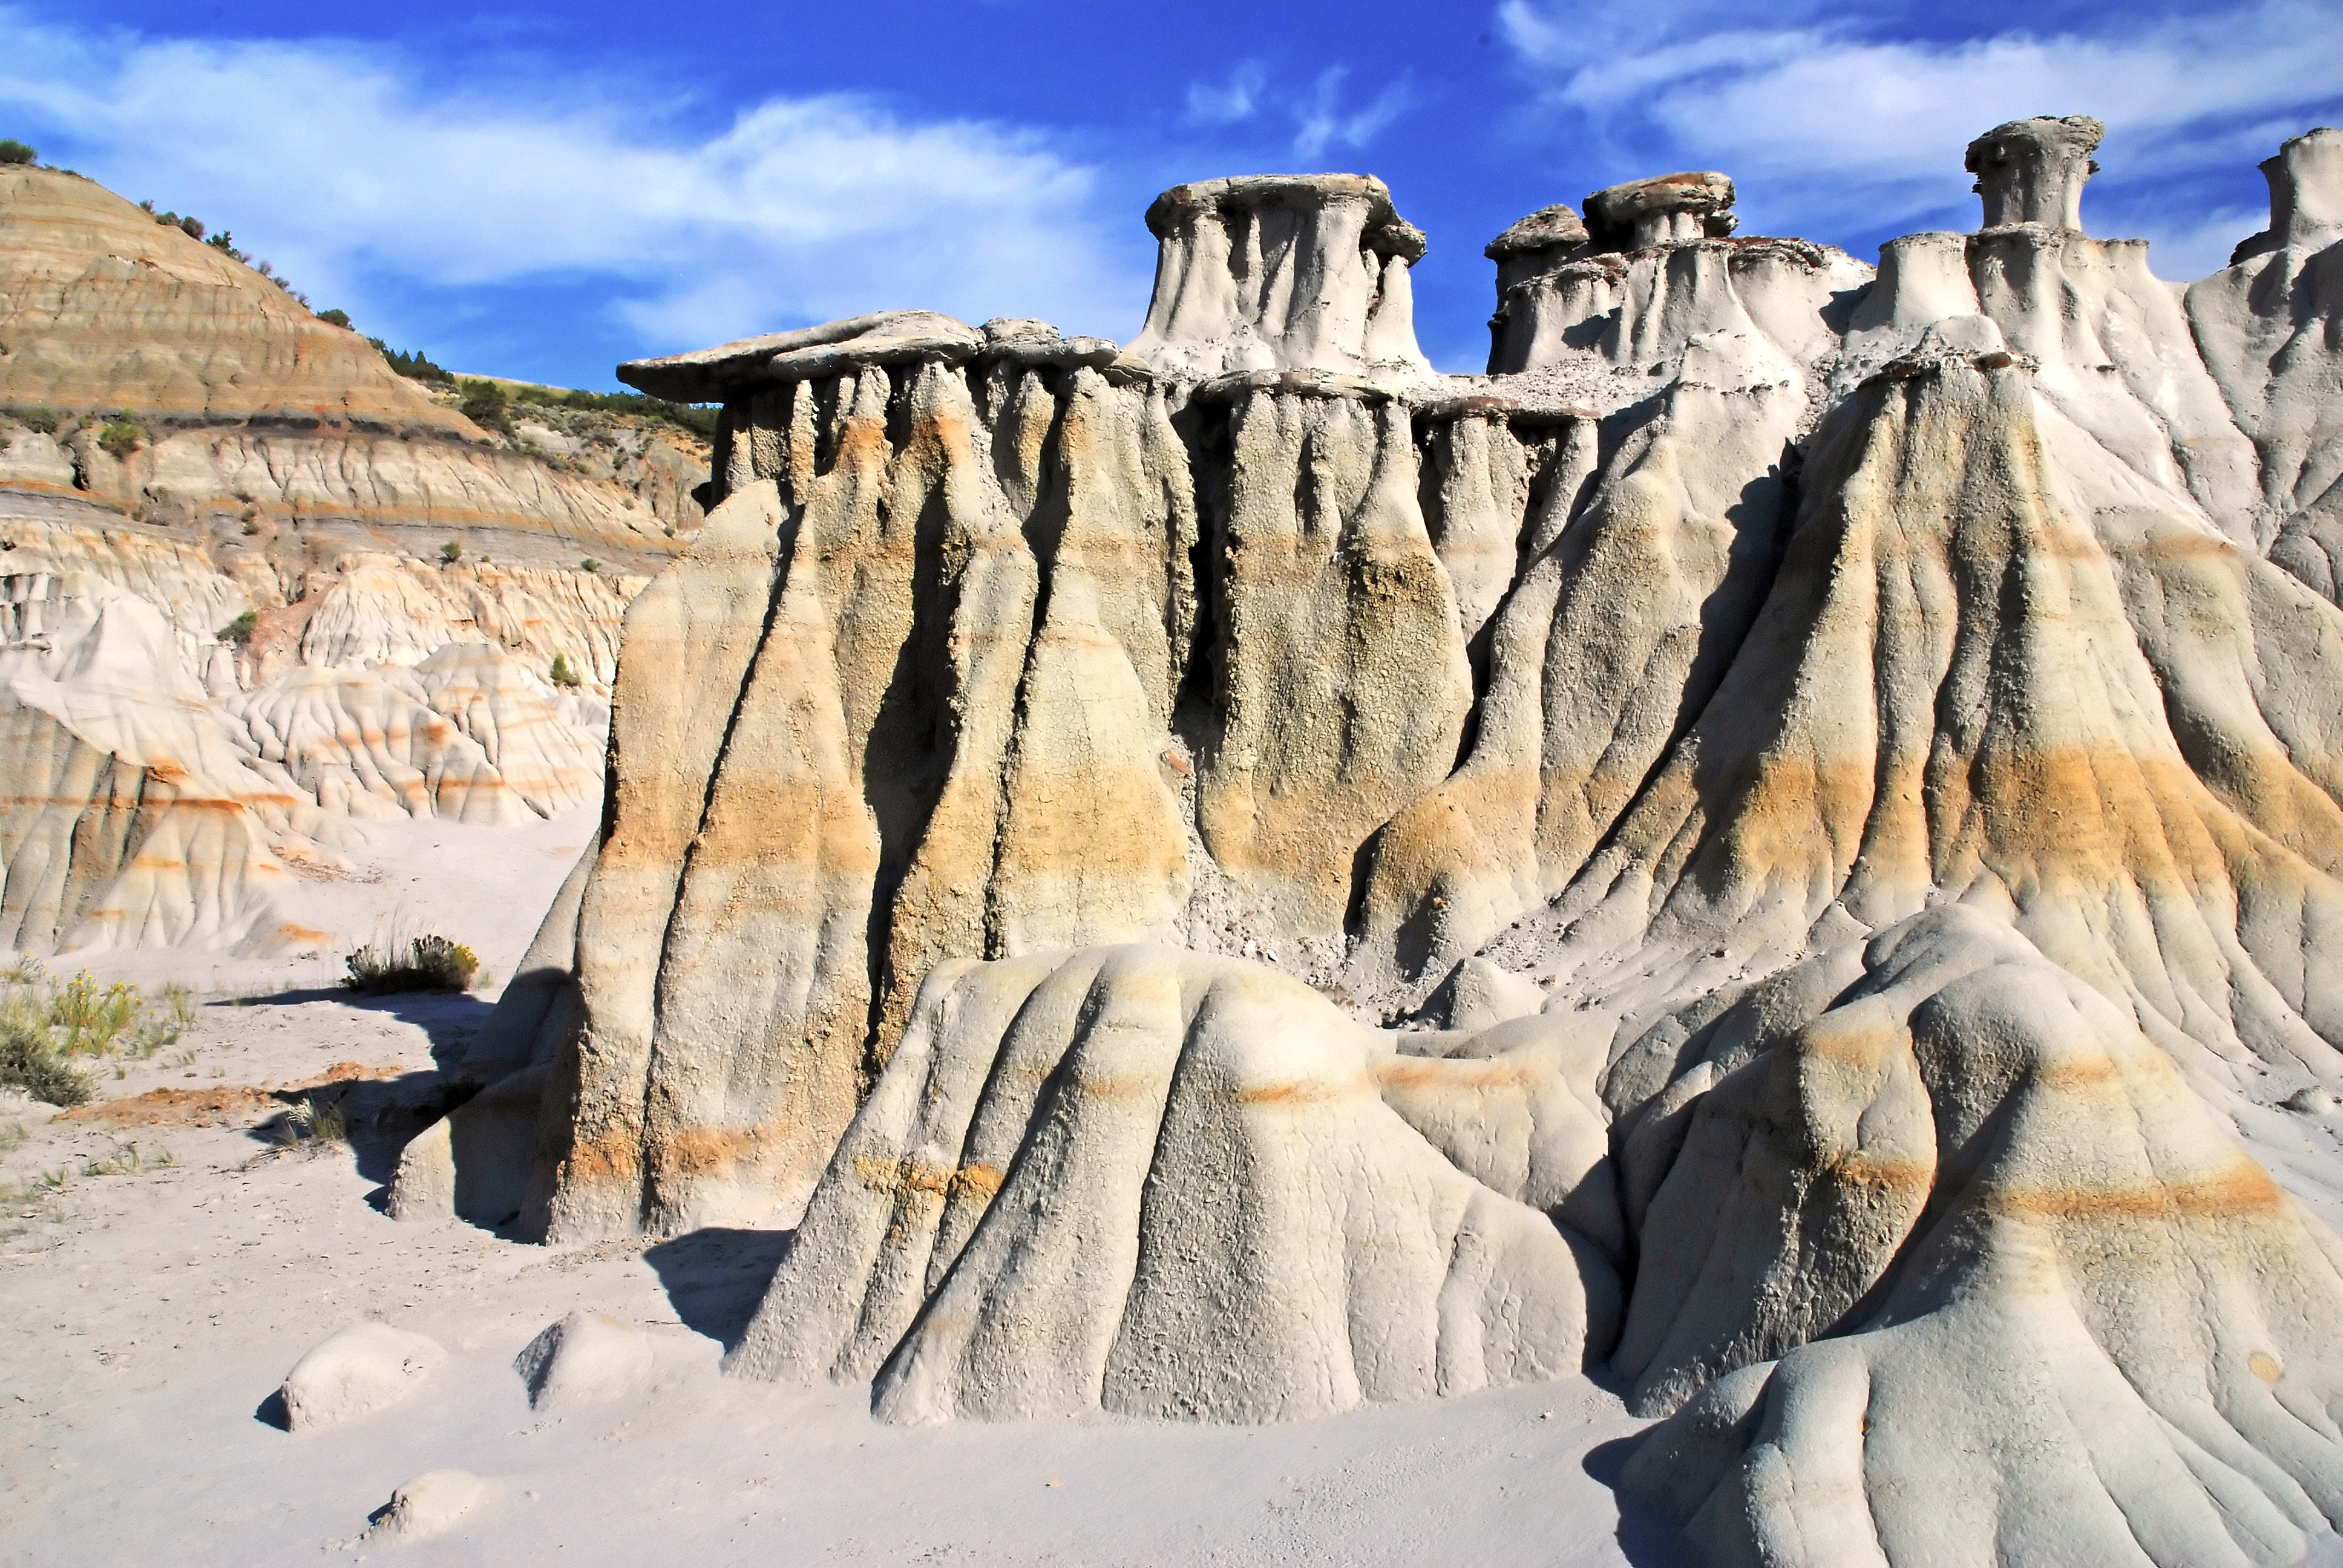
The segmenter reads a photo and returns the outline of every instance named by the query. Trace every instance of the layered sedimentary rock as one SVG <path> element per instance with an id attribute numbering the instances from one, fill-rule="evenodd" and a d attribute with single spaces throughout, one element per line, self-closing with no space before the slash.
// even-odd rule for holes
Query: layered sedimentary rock
<path id="1" fill-rule="evenodd" d="M 61 432 L 0 430 L 0 484 L 90 495 L 170 523 L 263 517 L 272 527 L 327 519 L 372 527 L 490 529 L 520 541 L 549 535 L 601 555 L 669 554 L 671 530 L 697 523 L 697 508 L 654 484 L 660 456 L 645 448 L 621 460 L 633 490 L 492 444 L 466 417 L 397 375 L 361 334 L 318 319 L 274 280 L 82 177 L 16 165 L 0 173 L 0 407 L 137 420 L 143 439 L 129 451 L 100 445 L 98 425 Z"/>
<path id="2" fill-rule="evenodd" d="M 317 574 L 290 606 L 273 578 L 228 577 L 199 544 L 47 517 L 0 518 L 0 659 L 11 673 L 5 702 L 18 739 L 0 759 L 11 824 L 0 837 L 12 947 L 36 953 L 97 946 L 196 946 L 258 953 L 297 936 L 275 909 L 287 860 L 327 863 L 359 840 L 355 821 L 433 816 L 488 826 L 517 824 L 584 805 L 598 793 L 607 710 L 593 691 L 557 689 L 537 646 L 570 647 L 581 682 L 613 668 L 624 584 L 576 573 L 447 574 L 381 558 L 351 575 Z M 423 606 L 384 606 L 351 577 L 404 587 Z M 256 623 L 240 648 L 229 631 L 247 613 Z"/>
<path id="3" fill-rule="evenodd" d="M 1250 317 L 1258 364 L 1167 353 L 1174 304 L 1233 196 L 1166 198 L 1157 311 L 1135 357 L 1026 324 L 890 315 L 628 368 L 637 383 L 728 403 L 709 532 L 630 610 L 615 689 L 608 832 L 579 885 L 575 970 L 514 1015 L 500 1149 L 542 1077 L 531 1162 L 447 1171 L 558 1240 L 726 1223 L 799 1226 L 734 1372 L 870 1381 L 890 1420 L 1121 1413 L 1269 1421 L 1606 1365 L 1660 1426 L 1624 1481 L 1706 1561 L 2286 1560 L 2328 1549 L 2343 1510 L 2343 1247 L 2237 1144 L 2228 1121 L 2343 1082 L 2343 614 L 2311 566 L 2337 350 L 2319 334 L 2334 132 L 2298 139 L 2273 163 L 2273 229 L 2182 302 L 2128 243 L 2077 226 L 2096 126 L 2072 119 L 2002 126 L 1972 148 L 1987 226 L 1892 241 L 1874 274 L 1805 241 L 1732 238 L 1723 176 L 1672 176 L 1599 194 L 1582 238 L 1550 207 L 1491 247 L 1523 334 L 1497 375 L 1408 382 L 1329 359 L 1314 324 Z"/>
<path id="4" fill-rule="evenodd" d="M 876 1408 L 887 1420 L 1021 1419 L 1106 1410 L 1130 1415 L 1252 1421 L 1306 1419 L 1378 1401 L 1564 1376 L 1615 1332 L 1617 1283 L 1599 1250 L 1540 1211 L 1566 1201 L 1566 1181 L 1526 1181 L 1450 1162 L 1409 1121 L 1438 1120 L 1441 1081 L 1469 1084 L 1474 1066 L 1397 1058 L 1392 1037 L 1353 1024 L 1305 986 L 1243 962 L 1149 947 L 936 968 L 893 1066 L 838 1151 L 797 1249 L 729 1364 L 751 1376 L 877 1378 Z M 1557 1098 L 1601 1144 L 1594 1111 L 1565 1092 Z"/>
<path id="5" fill-rule="evenodd" d="M 170 627 L 145 602 L 96 578 L 33 573 L 2 578 L 10 602 L 0 652 L 0 727 L 5 729 L 0 780 L 0 937 L 13 951 L 44 954 L 65 948 L 119 948 L 184 943 L 263 951 L 279 938 L 271 897 L 284 881 L 287 857 L 317 856 L 336 828 L 309 800 L 257 773 L 215 718 L 206 694 L 176 661 Z"/>

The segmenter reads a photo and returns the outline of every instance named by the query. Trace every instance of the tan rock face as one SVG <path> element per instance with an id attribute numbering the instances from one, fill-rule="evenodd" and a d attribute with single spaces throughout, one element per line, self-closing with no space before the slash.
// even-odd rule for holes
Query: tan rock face
<path id="1" fill-rule="evenodd" d="M 52 437 L 0 425 L 0 485 L 91 494 L 163 523 L 259 517 L 273 527 L 332 519 L 379 528 L 474 529 L 560 544 L 563 554 L 671 556 L 673 531 L 697 526 L 699 508 L 675 486 L 673 442 L 639 441 L 609 462 L 557 467 L 488 441 L 469 421 L 395 372 L 361 334 L 325 323 L 261 274 L 79 176 L 14 166 L 0 173 L 0 409 L 45 407 L 70 414 L 132 417 L 145 427 L 140 446 L 125 456 L 102 448 L 94 427 Z"/>
<path id="2" fill-rule="evenodd" d="M 1671 176 L 1588 204 L 1637 248 L 1576 251 L 1557 219 L 1500 261 L 1552 249 L 1503 297 L 1524 327 L 1510 374 L 1409 389 L 1323 363 L 1141 367 L 1025 323 L 842 325 L 781 346 L 808 373 L 733 387 L 710 529 L 631 612 L 617 683 L 612 831 L 583 890 L 578 1034 L 552 1062 L 530 1212 L 557 1239 L 738 1222 L 800 1228 L 733 1369 L 760 1377 L 869 1379 L 889 1420 L 1124 1413 L 1266 1421 L 1546 1375 L 1602 1357 L 1663 1425 L 1627 1481 L 1703 1561 L 2284 1560 L 2343 1521 L 2341 1247 L 2231 1140 L 2222 1118 L 2343 1081 L 2343 618 L 2313 565 L 2334 350 L 2318 337 L 2322 141 L 2289 147 L 2270 241 L 2178 303 L 2131 243 L 2074 226 L 2088 126 L 2034 121 L 1981 140 L 1987 229 L 1892 242 L 1876 276 L 1815 246 L 1713 236 L 1728 186 Z M 1161 210 L 1157 232 L 1203 246 L 1215 196 Z"/>
<path id="3" fill-rule="evenodd" d="M 477 430 L 393 371 L 360 334 L 327 324 L 252 269 L 79 176 L 15 166 L 0 174 L 0 313 L 8 350 L 0 356 L 0 403 L 81 410 L 126 408 L 167 420 L 364 423 L 472 437 Z"/>
<path id="4" fill-rule="evenodd" d="M 1430 370 L 1415 340 L 1409 268 L 1424 254 L 1424 236 L 1397 214 L 1387 188 L 1372 176 L 1250 176 L 1174 186 L 1158 197 L 1146 216 L 1161 245 L 1155 293 L 1146 327 L 1130 347 L 1132 354 L 1167 376 L 1192 378 L 1241 370 L 1314 369 L 1412 377 Z"/>

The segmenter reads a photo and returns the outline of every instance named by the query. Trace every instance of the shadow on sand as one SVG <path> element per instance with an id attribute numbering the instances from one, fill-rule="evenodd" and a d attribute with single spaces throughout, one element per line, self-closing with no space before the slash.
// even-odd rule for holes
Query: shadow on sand
<path id="1" fill-rule="evenodd" d="M 1676 1543 L 1677 1527 L 1667 1520 L 1618 1495 L 1617 1485 L 1622 1470 L 1644 1439 L 1640 1433 L 1601 1443 L 1586 1452 L 1581 1464 L 1585 1473 L 1613 1491 L 1620 1513 L 1615 1538 L 1624 1557 L 1635 1568 L 1683 1568 L 1684 1560 Z"/>
<path id="2" fill-rule="evenodd" d="M 223 1000 L 204 1003 L 207 1010 L 224 1010 L 287 1007 L 323 1001 L 337 1001 L 357 1010 L 380 1013 L 423 1030 L 430 1044 L 434 1059 L 443 1064 L 482 1028 L 494 1010 L 494 1002 L 466 993 L 414 991 L 365 994 L 337 986 L 291 990 L 269 995 Z"/>
<path id="3" fill-rule="evenodd" d="M 739 1343 L 796 1232 L 708 1227 L 653 1246 L 642 1254 L 657 1273 L 680 1322 L 694 1331 L 719 1342 L 728 1353 Z"/>

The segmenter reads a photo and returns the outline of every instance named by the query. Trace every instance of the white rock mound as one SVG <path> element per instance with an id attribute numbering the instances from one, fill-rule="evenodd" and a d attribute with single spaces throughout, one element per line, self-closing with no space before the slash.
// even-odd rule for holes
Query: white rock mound
<path id="1" fill-rule="evenodd" d="M 338 1331 L 304 1354 L 287 1374 L 280 1390 L 290 1431 L 317 1430 L 344 1423 L 400 1401 L 413 1390 L 445 1356 L 441 1347 L 429 1338 L 368 1319 Z"/>
<path id="2" fill-rule="evenodd" d="M 1567 1091 L 1523 1103 L 1510 1132 L 1473 1141 L 1465 1173 L 1411 1123 L 1410 1111 L 1436 1123 L 1441 1081 L 1480 1079 L 1481 1065 L 1397 1058 L 1392 1039 L 1351 1022 L 1307 988 L 1250 965 L 1162 949 L 1130 948 L 937 970 L 876 1093 L 846 1135 L 770 1292 L 729 1365 L 747 1376 L 876 1380 L 874 1409 L 894 1422 L 1065 1416 L 1087 1411 L 1228 1421 L 1307 1420 L 1358 1404 L 1569 1375 L 1614 1333 L 1618 1282 L 1603 1250 L 1539 1209 L 1568 1210 L 1573 1184 L 1603 1141 L 1595 1112 Z"/>
<path id="3" fill-rule="evenodd" d="M 498 1500 L 504 1489 L 497 1483 L 460 1470 L 447 1469 L 427 1473 L 396 1489 L 379 1517 L 366 1533 L 367 1539 L 413 1543 L 444 1536 Z"/>
<path id="4" fill-rule="evenodd" d="M 516 1356 L 513 1368 L 528 1389 L 531 1409 L 553 1415 L 621 1399 L 643 1390 L 656 1370 L 656 1348 L 649 1332 L 604 1313 L 579 1310 L 548 1326 Z"/>

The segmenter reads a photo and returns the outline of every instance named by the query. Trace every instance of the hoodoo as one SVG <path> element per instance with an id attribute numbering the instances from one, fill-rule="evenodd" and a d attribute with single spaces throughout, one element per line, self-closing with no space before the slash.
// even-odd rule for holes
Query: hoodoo
<path id="1" fill-rule="evenodd" d="M 538 940 L 543 970 L 487 1036 L 486 1079 L 396 1205 L 521 1213 L 551 1239 L 796 1225 L 796 1238 L 729 1368 L 742 1377 L 867 1381 L 889 1421 L 1081 1415 L 1271 1422 L 1607 1368 L 1655 1426 L 1621 1481 L 1704 1562 L 2299 1561 L 2343 1522 L 2343 1244 L 2255 1158 L 2308 1138 L 2285 1103 L 2343 1085 L 2343 611 L 2337 608 L 2336 131 L 2297 138 L 2271 163 L 2272 228 L 2181 298 L 2147 271 L 2145 244 L 2086 235 L 2079 203 L 2101 127 L 2082 117 L 2012 122 L 1972 144 L 1983 227 L 1891 241 L 1874 269 L 1805 240 L 1735 236 L 1724 175 L 1669 175 L 1537 212 L 1501 236 L 1490 376 L 1433 377 L 1414 347 L 1405 273 L 1423 243 L 1367 176 L 1276 176 L 1175 186 L 1148 214 L 1162 254 L 1147 327 L 1127 349 L 1026 323 L 892 313 L 624 367 L 638 387 L 726 402 L 706 532 L 629 609 L 616 685 L 606 833 Z"/>

